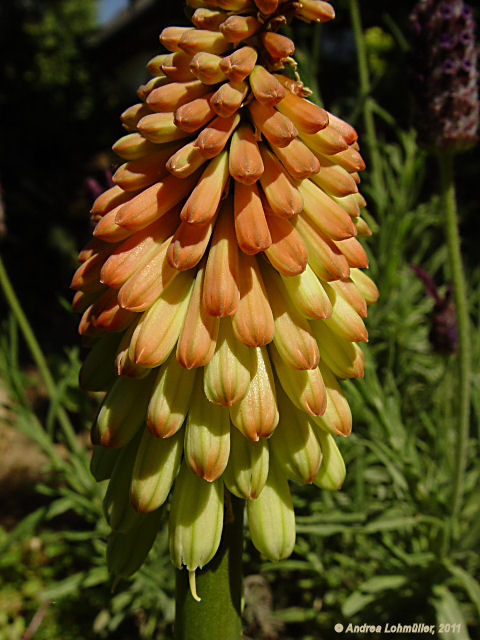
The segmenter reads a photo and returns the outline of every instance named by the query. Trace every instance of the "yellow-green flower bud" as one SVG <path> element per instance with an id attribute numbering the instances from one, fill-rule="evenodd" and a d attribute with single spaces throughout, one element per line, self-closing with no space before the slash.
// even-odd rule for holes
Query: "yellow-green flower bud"
<path id="1" fill-rule="evenodd" d="M 287 479 L 275 463 L 271 460 L 267 481 L 258 498 L 247 500 L 247 510 L 250 534 L 255 547 L 268 558 L 273 561 L 288 557 L 292 552 L 295 541 L 295 518 L 292 501 Z"/>
<path id="2" fill-rule="evenodd" d="M 185 435 L 185 458 L 191 470 L 200 477 L 210 482 L 221 476 L 227 464 L 230 450 L 230 425 L 228 409 L 210 402 L 205 396 L 200 386 L 193 396 L 190 409 L 188 414 Z"/>
<path id="3" fill-rule="evenodd" d="M 333 437 L 331 434 L 323 433 L 317 430 L 317 435 L 322 451 L 323 457 L 321 466 L 318 473 L 312 483 L 321 488 L 333 491 L 340 489 L 344 481 L 346 472 L 344 461 Z"/>
<path id="4" fill-rule="evenodd" d="M 111 476 L 103 502 L 103 508 L 106 519 L 111 528 L 116 531 L 127 531 L 137 522 L 139 515 L 133 507 L 130 501 L 130 485 L 133 467 L 139 442 L 138 436 L 120 452 Z"/>
<path id="5" fill-rule="evenodd" d="M 151 380 L 118 377 L 108 393 L 101 406 L 92 429 L 91 437 L 94 444 L 115 448 L 122 447 L 130 441 L 144 422 L 151 386 Z"/>
<path id="6" fill-rule="evenodd" d="M 142 436 L 134 463 L 130 488 L 130 499 L 136 510 L 140 512 L 150 512 L 161 506 L 167 498 L 180 466 L 183 448 L 183 433 L 179 432 L 168 438 L 156 438 L 146 429 Z"/>
<path id="7" fill-rule="evenodd" d="M 180 569 L 184 564 L 189 572 L 195 572 L 196 568 L 201 568 L 213 558 L 219 546 L 223 527 L 224 490 L 223 481 L 219 480 L 210 483 L 194 475 L 184 461 L 176 481 L 171 503 L 169 522 L 170 555 L 173 565 Z"/>
<path id="8" fill-rule="evenodd" d="M 280 417 L 278 425 L 269 442 L 270 450 L 282 471 L 291 479 L 299 483 L 310 484 L 318 473 L 322 459 L 322 453 L 319 443 L 307 414 L 297 409 L 289 400 L 280 388 L 277 395 L 279 407 L 279 413 Z"/>
<path id="9" fill-rule="evenodd" d="M 268 476 L 269 462 L 269 445 L 267 440 L 262 438 L 255 442 L 246 437 L 235 428 L 231 428 L 231 450 L 228 464 L 222 477 L 228 490 L 239 498 L 249 498 L 254 499 L 259 496 L 265 485 Z"/>

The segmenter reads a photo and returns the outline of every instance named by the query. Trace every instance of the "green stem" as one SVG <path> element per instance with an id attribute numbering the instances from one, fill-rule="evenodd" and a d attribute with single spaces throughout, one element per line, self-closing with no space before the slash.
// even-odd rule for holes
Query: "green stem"
<path id="1" fill-rule="evenodd" d="M 43 353 L 23 310 L 17 297 L 0 255 L 0 285 L 6 299 L 22 333 L 33 359 L 44 382 L 51 402 L 55 402 L 57 395 L 56 385 Z M 83 450 L 76 437 L 74 429 L 65 410 L 60 405 L 56 412 L 56 416 L 68 442 L 73 451 L 79 453 Z"/>
<path id="2" fill-rule="evenodd" d="M 381 159 L 379 151 L 374 118 L 374 102 L 371 96 L 371 88 L 366 46 L 362 25 L 360 9 L 358 0 L 350 0 L 350 13 L 357 53 L 357 60 L 360 94 L 360 98 L 363 105 L 363 114 L 365 133 L 365 137 L 371 164 L 371 169 L 372 183 L 378 198 L 384 193 L 381 163 Z"/>
<path id="3" fill-rule="evenodd" d="M 176 580 L 176 597 L 175 640 L 242 640 L 241 611 L 242 589 L 243 514 L 244 502 L 226 492 L 225 513 L 225 522 L 220 547 L 212 561 L 207 564 L 205 568 L 196 572 L 196 588 L 201 601 L 195 601 L 190 592 L 188 576 L 188 572 L 184 570 L 177 571 Z"/>
<path id="4" fill-rule="evenodd" d="M 467 448 L 469 428 L 471 385 L 471 367 L 470 344 L 469 315 L 465 281 L 462 263 L 460 240 L 458 228 L 457 213 L 453 168 L 453 155 L 449 153 L 439 153 L 438 158 L 440 173 L 446 236 L 452 282 L 453 282 L 459 340 L 458 363 L 459 388 L 458 393 L 458 427 L 456 437 L 456 443 L 452 495 L 451 511 L 453 519 L 457 518 L 461 508 L 464 489 L 464 479 L 467 460 Z"/>

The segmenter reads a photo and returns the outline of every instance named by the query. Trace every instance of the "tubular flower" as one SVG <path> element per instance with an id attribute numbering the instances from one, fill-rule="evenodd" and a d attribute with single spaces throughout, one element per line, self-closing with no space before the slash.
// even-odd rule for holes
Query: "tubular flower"
<path id="1" fill-rule="evenodd" d="M 114 531 L 106 555 L 111 570 L 120 577 L 137 570 L 153 542 L 158 510 L 171 494 L 169 531 L 172 563 L 189 570 L 195 595 L 194 573 L 215 555 L 221 537 L 225 489 L 246 500 L 252 541 L 270 559 L 285 558 L 293 549 L 295 530 L 289 480 L 338 490 L 346 472 L 334 438 L 351 432 L 351 414 L 337 378 L 363 377 L 364 359 L 358 343 L 368 340 L 363 318 L 379 292 L 362 269 L 369 265 L 359 237 L 371 234 L 360 213 L 365 202 L 358 192 L 358 173 L 364 166 L 353 127 L 307 100 L 308 91 L 296 75 L 292 40 L 276 32 L 287 16 L 323 22 L 335 17 L 330 3 L 317 0 L 294 2 L 274 0 L 191 0 L 193 28 L 167 27 L 159 37 L 168 53 L 157 56 L 146 65 L 154 77 L 139 89 L 140 102 L 121 114 L 127 134 L 115 143 L 114 150 L 124 161 L 113 177 L 114 186 L 97 198 L 91 212 L 96 224 L 91 241 L 80 254 L 80 265 L 73 279 L 74 309 L 82 314 L 80 332 L 92 347 L 80 373 L 83 388 L 107 392 L 91 432 L 94 448 L 91 470 L 99 480 L 110 478 L 106 514 Z M 134 561 L 126 563 L 117 555 L 127 546 L 135 547 Z"/>

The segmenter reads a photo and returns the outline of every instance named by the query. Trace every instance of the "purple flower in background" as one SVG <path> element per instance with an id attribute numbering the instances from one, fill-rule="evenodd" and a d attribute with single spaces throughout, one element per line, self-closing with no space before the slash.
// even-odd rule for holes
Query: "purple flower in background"
<path id="1" fill-rule="evenodd" d="M 413 264 L 409 266 L 422 281 L 424 285 L 425 291 L 434 301 L 434 305 L 431 317 L 431 326 L 429 334 L 429 339 L 435 351 L 446 354 L 453 354 L 457 352 L 458 346 L 458 333 L 456 311 L 453 299 L 452 300 L 453 289 L 450 283 L 444 297 L 440 296 L 436 285 L 431 275 L 422 268 Z"/>
<path id="2" fill-rule="evenodd" d="M 418 0 L 410 16 L 412 27 L 411 31 L 412 51 L 411 59 L 413 92 L 416 110 L 415 119 L 419 143 L 426 148 L 459 151 L 469 148 L 476 142 L 479 116 L 477 54 L 475 43 L 475 24 L 470 7 L 461 0 Z"/>

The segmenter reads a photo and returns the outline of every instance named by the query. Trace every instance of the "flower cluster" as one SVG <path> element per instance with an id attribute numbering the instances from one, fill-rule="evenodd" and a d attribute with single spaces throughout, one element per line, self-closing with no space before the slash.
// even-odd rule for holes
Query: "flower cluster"
<path id="1" fill-rule="evenodd" d="M 141 564 L 157 533 L 160 509 L 173 487 L 169 520 L 171 558 L 176 567 L 186 566 L 191 576 L 215 555 L 223 527 L 224 489 L 245 500 L 253 544 L 271 560 L 290 555 L 296 534 L 288 479 L 332 490 L 340 488 L 346 470 L 333 436 L 347 436 L 351 430 L 351 412 L 337 379 L 363 376 L 364 357 L 357 343 L 368 339 L 363 319 L 379 293 L 362 269 L 368 266 L 366 254 L 358 238 L 371 233 L 360 212 L 366 203 L 358 191 L 359 171 L 364 168 L 354 128 L 311 102 L 295 70 L 293 41 L 277 32 L 288 16 L 323 22 L 335 17 L 331 4 L 318 0 L 191 0 L 193 27 L 167 27 L 159 37 L 168 52 L 154 57 L 147 66 L 153 77 L 137 91 L 141 101 L 121 114 L 127 133 L 112 148 L 125 161 L 112 176 L 115 186 L 98 197 L 93 206 L 94 238 L 80 254 L 81 265 L 73 278 L 74 310 L 83 313 L 79 331 L 92 346 L 81 371 L 81 383 L 87 389 L 107 392 L 91 432 L 95 447 L 91 467 L 98 480 L 110 478 L 104 507 L 113 532 L 106 554 L 111 570 L 118 575 L 129 575 Z"/>
<path id="2" fill-rule="evenodd" d="M 475 23 L 471 7 L 462 0 L 420 0 L 415 6 L 410 16 L 412 24 L 412 63 L 414 74 L 413 80 L 417 111 L 416 124 L 420 143 L 427 147 L 452 151 L 460 151 L 470 147 L 476 142 L 479 117 L 477 51 L 475 40 Z"/>

